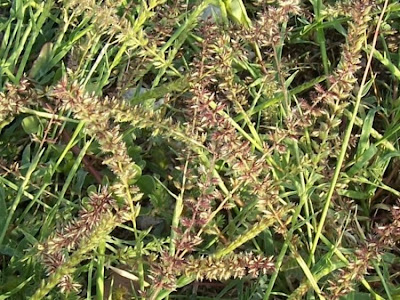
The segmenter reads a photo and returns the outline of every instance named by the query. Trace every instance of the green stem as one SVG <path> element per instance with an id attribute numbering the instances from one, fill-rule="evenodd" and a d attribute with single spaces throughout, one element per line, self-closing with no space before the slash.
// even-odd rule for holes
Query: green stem
<path id="1" fill-rule="evenodd" d="M 106 243 L 104 239 L 100 242 L 98 249 L 97 271 L 96 276 L 96 299 L 99 300 L 103 300 L 104 298 L 104 269 L 105 255 Z"/>
<path id="2" fill-rule="evenodd" d="M 176 197 L 176 203 L 174 212 L 171 226 L 170 247 L 170 255 L 173 256 L 175 255 L 175 243 L 176 233 L 175 228 L 178 228 L 179 224 L 179 221 L 184 207 L 183 202 L 185 188 L 186 180 L 186 176 L 185 176 L 187 171 L 189 159 L 187 159 L 185 165 L 183 176 L 181 192 L 180 192 L 179 196 Z"/>
<path id="3" fill-rule="evenodd" d="M 321 58 L 322 60 L 324 70 L 324 74 L 328 77 L 330 73 L 329 68 L 330 64 L 328 59 L 326 45 L 326 41 L 324 33 L 323 26 L 318 26 L 316 30 L 316 35 L 317 41 L 320 47 Z M 313 2 L 314 9 L 314 13 L 316 17 L 317 20 L 320 20 L 320 13 L 323 5 L 322 0 L 317 0 Z M 327 85 L 329 86 L 329 81 L 327 81 Z M 321 23 L 322 25 L 322 20 Z"/>

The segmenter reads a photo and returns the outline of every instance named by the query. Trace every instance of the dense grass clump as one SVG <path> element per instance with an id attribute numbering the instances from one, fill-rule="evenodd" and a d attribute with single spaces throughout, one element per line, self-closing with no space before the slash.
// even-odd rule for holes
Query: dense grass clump
<path id="1" fill-rule="evenodd" d="M 206 0 L 202 1 L 130 0 L 112 1 L 0 0 L 0 299 L 366 299 L 398 299 L 400 218 L 399 153 L 400 5 L 396 0 L 281 1 Z"/>

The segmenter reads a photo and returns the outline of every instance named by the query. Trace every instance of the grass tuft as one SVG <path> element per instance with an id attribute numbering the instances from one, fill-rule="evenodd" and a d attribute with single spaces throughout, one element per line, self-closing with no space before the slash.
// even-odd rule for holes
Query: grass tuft
<path id="1" fill-rule="evenodd" d="M 400 210 L 399 205 L 399 104 L 400 54 L 399 50 L 400 10 L 398 1 L 381 0 L 329 1 L 241 1 L 125 0 L 121 1 L 73 0 L 48 1 L 0 0 L 0 205 L 0 299 L 266 299 L 398 299 L 398 282 Z"/>

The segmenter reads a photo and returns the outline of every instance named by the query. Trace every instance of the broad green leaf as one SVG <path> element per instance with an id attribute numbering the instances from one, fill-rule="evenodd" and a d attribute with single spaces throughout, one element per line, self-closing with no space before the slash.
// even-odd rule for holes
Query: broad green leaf
<path id="1" fill-rule="evenodd" d="M 15 119 L 12 117 L 8 118 L 4 119 L 6 120 L 0 120 L 0 132 L 1 134 L 1 130 L 12 122 Z"/>
<path id="2" fill-rule="evenodd" d="M 22 121 L 22 126 L 24 130 L 27 134 L 35 134 L 39 132 L 41 128 L 40 120 L 35 116 L 27 116 L 29 117 L 25 117 Z"/>
<path id="3" fill-rule="evenodd" d="M 140 188 L 141 192 L 147 195 L 152 194 L 155 188 L 155 182 L 152 176 L 148 175 L 144 175 L 140 177 L 136 183 L 136 185 Z"/>
<path id="4" fill-rule="evenodd" d="M 226 10 L 231 18 L 236 22 L 246 27 L 248 27 L 251 25 L 251 21 L 248 16 L 244 5 L 242 1 L 243 0 L 224 0 L 224 2 Z"/>
<path id="5" fill-rule="evenodd" d="M 45 69 L 45 67 L 49 62 L 52 58 L 52 55 L 53 43 L 49 42 L 43 45 L 41 50 L 36 60 L 35 60 L 29 73 L 29 77 L 31 78 L 35 78 L 39 73 L 40 71 Z"/>
<path id="6" fill-rule="evenodd" d="M 369 80 L 364 86 L 361 92 L 361 98 L 365 97 L 368 93 L 371 87 L 374 82 L 375 78 L 373 78 Z"/>
<path id="7" fill-rule="evenodd" d="M 142 174 L 142 170 L 139 165 L 134 164 L 133 167 L 135 169 L 136 173 L 135 179 L 134 177 L 129 183 L 128 181 L 128 184 L 132 184 L 136 183 L 139 178 L 140 178 Z"/>
<path id="8" fill-rule="evenodd" d="M 24 149 L 22 154 L 22 158 L 21 160 L 22 164 L 21 165 L 21 169 L 27 169 L 29 166 L 31 162 L 31 149 L 30 145 L 27 145 Z"/>
<path id="9" fill-rule="evenodd" d="M 20 291 L 27 283 L 33 279 L 35 275 L 32 275 L 32 276 L 28 278 L 24 281 L 20 283 L 11 290 L 1 295 L 0 296 L 0 300 L 4 300 L 9 298 Z M 15 279 L 8 278 L 10 282 L 10 284 L 14 284 L 19 282 L 21 280 L 17 277 L 13 278 Z"/>
<path id="10" fill-rule="evenodd" d="M 15 16 L 17 19 L 22 20 L 24 15 L 24 7 L 23 0 L 16 0 L 11 3 L 13 3 L 10 13 L 11 11 L 11 16 Z"/>
<path id="11" fill-rule="evenodd" d="M 79 195 L 83 194 L 82 193 L 82 191 L 83 185 L 88 174 L 89 173 L 85 171 L 81 169 L 82 170 L 78 170 L 78 171 L 73 184 L 72 187 L 72 191 L 73 191 Z"/>
<path id="12" fill-rule="evenodd" d="M 369 199 L 370 197 L 371 196 L 367 193 L 359 191 L 349 190 L 339 190 L 337 191 L 339 195 L 347 197 L 351 199 L 362 200 Z"/>
<path id="13" fill-rule="evenodd" d="M 374 119 L 376 111 L 374 108 L 373 110 L 369 111 L 363 123 L 362 131 L 361 134 L 357 149 L 357 157 L 358 157 L 364 153 L 369 146 L 370 145 L 369 140 L 371 133 Z"/>
<path id="14" fill-rule="evenodd" d="M 288 88 L 289 88 L 290 84 L 292 83 L 296 76 L 299 72 L 300 71 L 296 71 L 287 79 L 286 79 L 285 83 L 285 87 Z"/>
<path id="15" fill-rule="evenodd" d="M 27 241 L 32 245 L 36 245 L 38 242 L 38 241 L 33 235 L 21 228 L 19 228 L 19 231 L 23 233 Z"/>
<path id="16" fill-rule="evenodd" d="M 372 158 L 377 152 L 377 149 L 375 145 L 371 145 L 361 156 L 353 166 L 347 173 L 347 175 L 351 177 L 352 176 L 354 175 L 367 165 Z"/>

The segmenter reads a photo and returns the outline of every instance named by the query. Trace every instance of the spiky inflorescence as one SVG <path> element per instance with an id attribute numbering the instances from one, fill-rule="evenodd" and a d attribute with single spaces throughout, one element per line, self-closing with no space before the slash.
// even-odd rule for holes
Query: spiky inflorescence
<path id="1" fill-rule="evenodd" d="M 6 84 L 6 89 L 7 93 L 0 92 L 0 122 L 4 121 L 17 114 L 21 112 L 21 109 L 29 105 L 33 104 L 37 97 L 35 90 L 32 89 L 27 79 L 22 79 L 18 85 L 13 85 L 9 83 Z"/>
<path id="2" fill-rule="evenodd" d="M 102 191 L 98 194 L 94 193 L 89 196 L 89 200 L 87 207 L 83 207 L 79 212 L 77 218 L 56 231 L 42 246 L 45 253 L 49 255 L 57 253 L 63 250 L 70 251 L 76 249 L 82 239 L 88 236 L 94 227 L 98 226 L 104 214 L 119 210 L 116 202 L 112 196 L 108 193 L 107 189 L 103 187 Z"/>
<path id="3" fill-rule="evenodd" d="M 179 255 L 182 253 L 191 253 L 203 240 L 201 234 L 204 227 L 208 226 L 215 208 L 216 202 L 220 202 L 224 201 L 224 196 L 218 188 L 218 179 L 213 177 L 212 171 L 206 169 L 193 162 L 197 162 L 199 158 L 193 155 L 192 158 L 192 163 L 188 165 L 191 169 L 190 174 L 186 173 L 187 183 L 185 187 L 185 191 L 187 195 L 183 203 L 186 209 L 186 213 L 180 218 L 180 225 L 185 229 L 177 228 L 173 228 L 177 233 L 177 237 L 174 242 L 176 246 L 176 254 Z"/>
<path id="4" fill-rule="evenodd" d="M 371 18 L 369 14 L 373 6 L 371 0 L 357 0 L 359 1 L 354 1 L 349 9 L 349 13 L 351 14 L 351 19 L 348 23 L 348 32 L 346 42 L 343 47 L 340 61 L 336 69 L 330 78 L 331 87 L 327 92 L 318 85 L 317 90 L 318 95 L 314 99 L 313 108 L 321 101 L 326 103 L 331 107 L 333 115 L 341 115 L 344 109 L 348 104 L 345 100 L 349 98 L 357 80 L 356 73 L 361 67 L 361 52 L 363 44 L 366 39 L 366 34 Z"/>
<path id="5" fill-rule="evenodd" d="M 386 250 L 392 251 L 394 247 L 400 238 L 400 206 L 393 206 L 391 210 L 392 221 L 386 225 L 379 225 L 375 227 L 376 236 L 367 241 L 364 246 L 355 251 L 355 254 L 353 259 L 346 268 L 340 270 L 338 276 L 328 282 L 329 284 L 327 295 L 332 299 L 338 299 L 352 291 L 354 286 L 362 279 L 364 275 L 367 275 L 369 269 L 373 268 L 373 262 L 379 260 L 382 254 Z"/>
<path id="6" fill-rule="evenodd" d="M 377 245 L 384 248 L 392 249 L 400 239 L 400 207 L 396 205 L 391 208 L 391 214 L 392 218 L 391 222 L 387 225 L 380 225 L 375 228 L 375 231 L 378 237 Z"/>
<path id="7" fill-rule="evenodd" d="M 139 127 L 152 128 L 166 136 L 170 136 L 200 148 L 205 148 L 217 159 L 226 161 L 228 165 L 225 180 L 230 183 L 230 189 L 239 192 L 231 197 L 238 203 L 243 199 L 257 198 L 258 207 L 267 215 L 273 216 L 274 206 L 279 207 L 278 186 L 271 178 L 270 166 L 265 159 L 272 149 L 261 144 L 260 154 L 254 151 L 250 142 L 238 132 L 231 119 L 224 112 L 232 108 L 237 112 L 241 112 L 241 106 L 246 105 L 246 89 L 235 81 L 235 75 L 232 71 L 233 52 L 228 35 L 221 34 L 208 45 L 211 52 L 202 57 L 215 58 L 209 62 L 199 64 L 199 77 L 193 76 L 191 92 L 195 97 L 189 103 L 188 115 L 195 111 L 194 123 L 188 122 L 188 129 L 184 129 L 170 120 L 158 123 L 154 113 L 143 110 L 139 107 L 132 108 L 113 99 L 103 99 L 85 94 L 79 86 L 62 82 L 53 92 L 53 97 L 66 108 L 72 109 L 76 117 L 87 122 L 86 131 L 98 139 L 103 150 L 113 155 L 106 162 L 118 177 L 125 183 L 130 183 L 135 176 L 134 167 L 127 153 L 125 144 L 121 142 L 121 135 L 117 127 L 112 125 L 110 119 L 120 122 L 128 122 Z M 342 60 L 332 79 L 332 88 L 327 92 L 320 90 L 318 95 L 332 107 L 333 115 L 340 115 L 343 107 L 337 108 L 348 97 L 354 83 L 359 58 L 350 57 L 354 49 L 360 53 L 354 40 L 348 42 L 348 48 L 344 47 Z M 181 219 L 184 227 L 203 226 L 208 220 L 213 207 L 209 204 L 214 200 L 222 201 L 221 194 L 218 190 L 214 193 L 203 192 L 196 202 L 187 197 L 186 206 L 190 211 L 192 218 Z M 190 272 L 191 265 L 186 265 L 182 272 L 189 276 L 194 275 L 201 279 L 223 279 L 232 274 L 223 269 L 225 258 L 210 257 L 197 259 L 190 257 L 182 261 L 192 263 L 203 270 L 197 273 Z M 178 248 L 193 250 L 201 241 L 199 237 L 183 234 L 182 243 Z M 240 264 L 236 264 L 238 270 L 232 277 L 240 277 L 244 274 L 256 273 L 257 268 L 245 267 L 246 273 Z M 272 31 L 264 34 L 272 40 L 262 41 L 264 47 L 277 44 L 278 35 Z M 76 236 L 79 241 L 78 224 L 73 223 L 66 230 L 68 236 Z M 218 183 L 209 181 L 200 182 L 198 187 L 204 191 L 215 187 Z M 362 39 L 362 35 L 357 35 L 355 28 L 349 25 L 349 39 L 357 38 Z M 64 246 L 68 249 L 75 249 L 77 243 L 67 239 Z M 175 268 L 182 264 L 180 257 L 174 257 L 171 266 Z M 268 259 L 259 258 L 253 265 L 268 265 Z M 72 287 L 68 275 L 64 275 L 62 281 L 66 287 Z M 303 123 L 288 119 L 289 125 L 294 124 L 300 128 Z M 320 117 L 315 112 L 317 108 L 308 106 L 314 117 Z M 116 194 L 122 196 L 127 193 L 122 186 Z M 354 267 L 355 273 L 362 273 L 363 267 Z M 61 266 L 65 264 L 64 258 L 58 257 Z M 176 274 L 170 275 L 170 282 L 176 279 Z M 260 18 L 260 22 L 268 24 L 269 20 Z M 288 136 L 297 128 L 289 128 L 291 132 Z M 271 30 L 266 25 L 264 30 Z M 203 74 L 201 68 L 207 69 Z M 215 65 L 222 66 L 215 69 Z M 279 23 L 281 19 L 274 20 Z M 121 167 L 119 159 L 123 162 Z M 268 13 L 275 12 L 271 9 Z"/>
<path id="8" fill-rule="evenodd" d="M 357 80 L 356 73 L 361 67 L 361 53 L 364 42 L 366 38 L 366 33 L 371 19 L 370 12 L 372 8 L 372 4 L 370 0 L 361 0 L 353 3 L 351 11 L 351 20 L 348 24 L 347 42 L 344 46 L 342 52 L 342 58 L 333 76 L 331 92 L 337 96 L 339 100 L 348 99 L 353 88 Z"/>
<path id="9" fill-rule="evenodd" d="M 171 256 L 165 252 L 161 254 L 159 263 L 153 265 L 151 270 L 154 281 L 155 288 L 162 287 L 162 288 L 175 289 L 176 277 L 184 274 L 189 277 L 193 277 L 200 281 L 205 280 L 214 280 L 223 281 L 232 278 L 242 278 L 246 276 L 254 278 L 273 272 L 275 268 L 272 257 L 267 257 L 250 253 L 232 253 L 221 258 L 211 256 L 196 258 L 192 256 L 182 259 L 175 256 Z"/>
<path id="10" fill-rule="evenodd" d="M 118 9 L 123 6 L 123 1 L 102 1 L 102 3 L 98 3 L 94 0 L 70 0 L 65 2 L 64 6 L 66 10 L 72 10 L 74 15 L 78 16 L 83 14 L 95 24 L 94 29 L 98 32 L 112 32 L 114 33 L 120 31 L 125 28 L 128 24 L 124 19 L 118 16 Z"/>
<path id="11" fill-rule="evenodd" d="M 71 221 L 63 227 L 59 229 L 42 244 L 38 246 L 48 276 L 54 275 L 66 266 L 71 264 L 71 254 L 77 260 L 82 261 L 84 257 L 77 257 L 75 254 L 81 252 L 86 253 L 97 247 L 99 242 L 114 228 L 128 219 L 128 206 L 126 205 L 120 208 L 105 187 L 100 193 L 90 195 L 89 201 L 86 208 L 82 208 L 78 215 L 78 217 Z M 61 291 L 77 291 L 79 288 L 79 284 L 73 282 L 71 272 L 65 271 L 62 276 L 58 277 L 56 284 L 60 287 Z M 99 235 L 98 232 L 105 232 L 104 236 Z M 98 237 L 95 240 L 94 236 Z M 69 267 L 74 267 L 74 264 Z"/>
<path id="12" fill-rule="evenodd" d="M 136 172 L 136 167 L 127 153 L 127 149 L 117 126 L 113 126 L 111 122 L 113 108 L 119 103 L 114 99 L 103 99 L 85 94 L 81 87 L 76 84 L 69 85 L 65 77 L 50 94 L 56 101 L 59 107 L 72 110 L 77 118 L 86 122 L 86 132 L 96 137 L 103 151 L 112 155 L 104 161 L 116 175 L 117 179 L 112 187 L 113 194 L 125 200 L 121 209 L 105 187 L 100 194 L 90 195 L 90 200 L 87 207 L 82 208 L 77 218 L 58 231 L 41 245 L 43 262 L 46 266 L 49 278 L 35 294 L 32 298 L 44 296 L 53 286 L 58 285 L 62 291 L 71 291 L 79 289 L 79 285 L 73 282 L 71 275 L 76 265 L 83 260 L 85 254 L 98 246 L 100 242 L 118 225 L 126 221 L 128 216 L 132 217 L 127 210 L 128 206 L 133 214 L 132 201 L 138 201 L 141 197 L 136 186 L 130 184 L 135 180 Z"/>
<path id="13" fill-rule="evenodd" d="M 196 138 L 212 157 L 212 163 L 205 164 L 200 155 L 190 160 L 191 168 L 195 176 L 192 182 L 189 175 L 187 181 L 194 184 L 199 191 L 187 197 L 185 202 L 186 214 L 181 220 L 181 228 L 177 228 L 176 253 L 172 255 L 164 253 L 160 258 L 161 262 L 154 264 L 153 273 L 156 291 L 162 288 L 173 290 L 176 286 L 176 279 L 181 273 L 188 277 L 200 279 L 219 280 L 253 274 L 259 274 L 257 270 L 272 270 L 271 260 L 267 258 L 247 259 L 245 254 L 232 255 L 233 251 L 253 238 L 266 228 L 285 219 L 288 209 L 283 209 L 279 201 L 279 184 L 273 181 L 271 170 L 267 157 L 270 153 L 270 149 L 262 143 L 256 152 L 253 148 L 254 144 L 239 132 L 238 126 L 225 111 L 233 109 L 237 113 L 243 112 L 243 107 L 248 105 L 248 87 L 236 77 L 232 70 L 233 61 L 238 57 L 243 60 L 245 55 L 235 41 L 230 40 L 229 34 L 222 32 L 213 24 L 205 24 L 200 31 L 203 39 L 199 46 L 202 52 L 191 64 L 190 91 L 191 97 L 186 100 L 185 113 L 188 135 Z M 256 202 L 257 206 L 264 214 L 257 217 L 262 220 L 231 243 L 215 256 L 209 256 L 205 258 L 196 258 L 184 255 L 192 252 L 202 241 L 202 236 L 194 232 L 201 233 L 205 226 L 218 210 L 213 207 L 217 203 L 230 208 L 229 204 L 225 204 L 226 199 L 233 200 L 240 205 L 245 205 L 246 200 Z M 226 161 L 222 178 L 214 178 L 213 170 L 215 161 Z M 221 179 L 230 192 L 220 187 Z M 226 269 L 228 263 L 235 265 L 234 269 Z M 184 191 L 190 195 L 189 188 Z M 209 170 L 203 173 L 202 169 Z M 184 155 L 180 159 L 185 160 Z"/>
<path id="14" fill-rule="evenodd" d="M 213 24 L 205 24 L 201 31 L 204 39 L 200 45 L 202 52 L 199 58 L 195 58 L 192 64 L 191 85 L 190 92 L 192 96 L 186 102 L 186 111 L 187 121 L 186 125 L 195 134 L 205 136 L 205 145 L 209 152 L 213 154 L 215 160 L 224 160 L 229 167 L 225 173 L 229 181 L 230 190 L 242 192 L 243 194 L 231 197 L 235 200 L 242 199 L 238 202 L 241 206 L 248 196 L 259 198 L 258 206 L 261 211 L 269 211 L 277 202 L 277 185 L 272 183 L 270 171 L 271 167 L 268 163 L 266 158 L 271 152 L 265 144 L 258 145 L 262 153 L 253 150 L 254 144 L 237 131 L 237 125 L 225 111 L 232 109 L 238 112 L 243 112 L 243 105 L 247 105 L 247 87 L 237 79 L 232 71 L 232 62 L 238 54 L 232 48 L 232 42 L 228 35 L 221 31 Z"/>
<path id="15" fill-rule="evenodd" d="M 348 14 L 352 16 L 348 23 L 348 32 L 346 42 L 343 46 L 340 60 L 334 72 L 329 78 L 330 86 L 327 90 L 318 84 L 315 87 L 315 94 L 311 95 L 311 103 L 301 99 L 301 116 L 307 120 L 308 126 L 305 122 L 306 127 L 315 127 L 315 124 L 320 124 L 311 134 L 311 136 L 317 136 L 322 139 L 322 143 L 317 143 L 316 147 L 321 149 L 325 147 L 331 132 L 339 127 L 345 109 L 350 103 L 349 99 L 357 81 L 357 73 L 361 67 L 361 57 L 362 45 L 366 40 L 368 35 L 367 31 L 371 17 L 370 12 L 373 6 L 373 2 L 369 0 L 359 0 L 346 4 Z M 334 144 L 330 147 L 335 149 Z M 300 119 L 298 115 L 294 117 Z M 332 151 L 334 156 L 336 151 Z"/>
<path id="16" fill-rule="evenodd" d="M 246 39 L 250 41 L 255 42 L 262 47 L 266 47 L 275 46 L 281 41 L 281 35 L 282 33 L 281 24 L 288 22 L 290 15 L 295 15 L 300 14 L 301 10 L 299 6 L 299 0 L 290 0 L 288 1 L 278 1 L 279 4 L 278 7 L 268 6 L 263 13 L 259 13 L 256 21 L 254 25 L 248 29 L 245 30 L 243 35 Z"/>
<path id="17" fill-rule="evenodd" d="M 117 226 L 130 218 L 128 211 L 128 208 L 121 208 L 118 213 L 108 211 L 101 216 L 100 221 L 97 226 L 93 227 L 91 231 L 86 234 L 80 241 L 79 245 L 76 250 L 67 257 L 63 253 L 44 257 L 49 264 L 48 271 L 51 271 L 50 277 L 43 281 L 40 287 L 30 299 L 35 300 L 43 299 L 56 285 L 60 285 L 61 289 L 73 288 L 74 289 L 78 287 L 76 284 L 70 281 L 71 276 L 79 263 L 86 259 L 88 254 L 99 246 L 100 242 L 104 241 L 105 237 L 111 233 L 115 228 Z"/>
<path id="18" fill-rule="evenodd" d="M 85 122 L 85 129 L 88 134 L 95 136 L 103 151 L 112 154 L 102 162 L 107 165 L 119 179 L 113 186 L 113 191 L 116 196 L 122 198 L 128 197 L 137 193 L 137 189 L 131 185 L 134 182 L 137 175 L 137 167 L 128 154 L 126 145 L 122 140 L 122 136 L 119 131 L 119 126 L 111 123 L 113 116 L 113 108 L 119 106 L 119 100 L 107 98 L 102 99 L 93 95 L 89 95 L 77 83 L 68 84 L 67 78 L 63 78 L 59 83 L 52 91 L 51 95 L 56 101 L 60 108 L 72 110 L 76 118 Z"/>
<path id="19" fill-rule="evenodd" d="M 315 86 L 316 93 L 312 95 L 310 101 L 301 100 L 299 111 L 302 113 L 292 115 L 292 124 L 297 124 L 288 129 L 293 132 L 302 132 L 305 125 L 311 137 L 309 146 L 317 153 L 310 164 L 323 175 L 322 180 L 331 178 L 333 173 L 332 165 L 328 162 L 333 158 L 338 157 L 341 150 L 342 132 L 340 128 L 342 122 L 345 109 L 351 102 L 352 93 L 357 81 L 357 73 L 361 67 L 361 57 L 362 45 L 366 40 L 368 36 L 368 28 L 370 19 L 370 12 L 373 6 L 372 2 L 368 0 L 360 0 L 352 2 L 348 12 L 353 17 L 348 22 L 348 33 L 346 42 L 342 48 L 341 58 L 336 68 L 329 79 L 331 85 L 327 90 L 320 85 Z M 306 122 L 296 122 L 302 120 Z M 346 188 L 342 184 L 341 188 Z"/>
<path id="20" fill-rule="evenodd" d="M 201 280 L 205 279 L 210 280 L 225 280 L 228 278 L 240 278 L 244 276 L 248 276 L 252 277 L 268 273 L 273 271 L 275 267 L 272 261 L 272 257 L 267 257 L 256 255 L 253 253 L 239 253 L 235 254 L 234 251 L 255 237 L 266 229 L 276 223 L 276 218 L 283 219 L 288 213 L 289 207 L 283 207 L 281 210 L 277 211 L 275 216 L 272 217 L 264 216 L 262 220 L 254 224 L 251 228 L 228 245 L 222 248 L 212 255 L 204 257 L 196 258 L 192 255 L 185 257 L 182 255 L 171 255 L 165 251 L 160 254 L 159 260 L 151 264 L 151 273 L 155 283 L 154 287 L 155 291 L 153 295 L 156 295 L 161 288 L 172 290 L 177 289 L 177 276 L 184 275 L 192 281 L 196 279 Z M 191 247 L 199 241 L 195 239 L 187 242 L 187 247 Z M 180 245 L 181 248 L 186 245 Z"/>
<path id="21" fill-rule="evenodd" d="M 353 287 L 362 279 L 364 275 L 368 274 L 368 270 L 372 268 L 372 260 L 377 259 L 378 255 L 376 245 L 373 243 L 367 243 L 364 247 L 359 249 L 355 251 L 355 256 L 353 260 L 348 265 L 345 269 L 340 269 L 338 276 L 336 276 L 334 280 L 329 280 L 328 282 L 329 286 L 326 294 L 327 298 L 332 299 L 339 299 L 344 296 L 353 291 Z"/>

